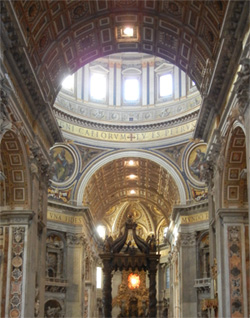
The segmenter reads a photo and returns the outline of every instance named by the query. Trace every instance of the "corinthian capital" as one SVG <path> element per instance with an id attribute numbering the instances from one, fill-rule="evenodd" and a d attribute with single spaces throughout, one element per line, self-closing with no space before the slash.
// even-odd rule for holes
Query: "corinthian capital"
<path id="1" fill-rule="evenodd" d="M 180 247 L 189 246 L 195 246 L 196 244 L 196 233 L 179 233 L 179 241 Z"/>
<path id="2" fill-rule="evenodd" d="M 67 236 L 67 245 L 70 246 L 80 246 L 84 244 L 85 243 L 85 239 L 83 234 L 78 234 L 68 233 Z"/>

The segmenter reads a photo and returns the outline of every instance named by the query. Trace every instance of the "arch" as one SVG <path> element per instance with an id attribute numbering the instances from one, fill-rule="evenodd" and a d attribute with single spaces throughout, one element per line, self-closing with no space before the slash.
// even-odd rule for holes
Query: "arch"
<path id="1" fill-rule="evenodd" d="M 82 200 L 84 193 L 86 187 L 90 179 L 97 170 L 107 163 L 117 159 L 129 157 L 133 158 L 137 157 L 150 160 L 158 164 L 164 168 L 173 178 L 176 183 L 177 187 L 179 191 L 180 200 L 180 204 L 185 204 L 187 199 L 186 194 L 184 183 L 183 179 L 181 178 L 176 169 L 165 160 L 164 160 L 158 156 L 154 155 L 151 153 L 144 151 L 136 151 L 132 150 L 128 151 L 117 152 L 107 156 L 103 159 L 99 158 L 98 162 L 93 164 L 83 175 L 79 185 L 78 192 L 76 197 L 76 201 L 78 206 L 82 205 Z"/>
<path id="2" fill-rule="evenodd" d="M 14 8 L 18 14 L 21 25 L 25 31 L 29 20 L 29 29 L 34 29 L 34 25 L 40 21 L 40 26 L 31 33 L 24 32 L 28 45 L 27 49 L 35 71 L 40 79 L 49 99 L 53 103 L 56 94 L 60 88 L 61 82 L 64 76 L 75 71 L 85 64 L 99 57 L 118 52 L 143 52 L 161 57 L 180 67 L 200 87 L 206 64 L 218 51 L 220 35 L 218 25 L 222 24 L 227 7 L 227 1 L 223 2 L 213 1 L 210 6 L 205 2 L 181 2 L 171 1 L 158 3 L 154 1 L 131 1 L 130 3 L 118 1 L 111 5 L 109 1 L 96 1 L 92 2 L 70 1 L 65 3 L 53 1 L 47 5 L 42 2 L 25 5 L 21 1 L 16 2 Z M 127 23 L 135 30 L 133 38 L 127 39 L 122 38 L 121 29 Z M 57 26 L 50 21 L 56 8 L 57 21 L 61 21 Z M 200 30 L 203 30 L 203 36 L 200 36 Z M 209 19 L 210 15 L 214 19 Z"/>
<path id="3" fill-rule="evenodd" d="M 28 181 L 30 176 L 28 166 L 28 161 L 27 152 L 25 148 L 24 143 L 20 134 L 16 130 L 14 126 L 13 129 L 6 131 L 2 137 L 0 145 L 1 151 L 0 166 L 1 174 L 0 183 L 1 187 L 1 191 L 0 202 L 1 206 L 9 206 L 28 207 L 30 200 L 30 184 Z"/>
<path id="4" fill-rule="evenodd" d="M 238 122 L 234 122 L 228 134 L 225 153 L 225 159 L 223 172 L 222 195 L 221 193 L 222 201 L 222 206 L 225 208 L 235 207 L 242 208 L 246 207 L 248 203 L 247 189 L 246 162 L 246 137 L 245 132 L 242 125 Z"/>
<path id="5" fill-rule="evenodd" d="M 49 318 L 52 317 L 57 318 L 64 317 L 64 306 L 62 300 L 57 299 L 53 298 L 50 298 L 45 302 L 44 306 L 44 310 L 45 318 Z"/>

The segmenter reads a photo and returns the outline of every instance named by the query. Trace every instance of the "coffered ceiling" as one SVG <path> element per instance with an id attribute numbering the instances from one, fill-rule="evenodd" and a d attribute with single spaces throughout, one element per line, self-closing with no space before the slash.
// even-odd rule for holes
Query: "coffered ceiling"
<path id="1" fill-rule="evenodd" d="M 200 88 L 207 61 L 214 61 L 219 48 L 220 30 L 229 1 L 179 1 L 119 0 L 75 1 L 41 1 L 12 1 L 7 6 L 11 6 L 15 13 L 22 32 L 27 54 L 44 92 L 50 102 L 53 102 L 60 87 L 62 80 L 67 74 L 75 72 L 79 67 L 99 57 L 118 52 L 134 51 L 157 55 L 178 66 L 188 74 Z M 120 41 L 116 31 L 127 24 L 137 29 L 138 34 L 136 41 Z"/>
<path id="2" fill-rule="evenodd" d="M 124 215 L 124 212 L 129 213 L 133 213 L 136 211 L 146 216 L 145 220 L 149 218 L 151 221 L 144 222 L 145 227 L 149 230 L 157 227 L 158 223 L 164 218 L 168 220 L 172 210 L 173 205 L 179 203 L 179 196 L 178 189 L 174 180 L 166 170 L 156 163 L 146 159 L 138 158 L 122 158 L 111 162 L 101 167 L 91 178 L 86 188 L 83 200 L 83 203 L 88 205 L 96 222 L 105 219 L 107 223 L 114 224 L 117 214 Z"/>

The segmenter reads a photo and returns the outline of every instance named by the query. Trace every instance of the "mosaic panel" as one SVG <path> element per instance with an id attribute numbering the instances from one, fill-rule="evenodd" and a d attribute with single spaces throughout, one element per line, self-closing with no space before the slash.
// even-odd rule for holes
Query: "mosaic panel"
<path id="1" fill-rule="evenodd" d="M 241 246 L 241 231 L 240 226 L 228 226 L 228 240 L 229 262 L 229 268 L 230 290 L 230 302 L 231 316 L 232 318 L 237 317 L 244 317 L 243 301 L 242 284 L 242 266 L 241 253 L 242 255 Z"/>
<path id="2" fill-rule="evenodd" d="M 229 180 L 239 180 L 240 174 L 240 168 L 229 168 Z"/>
<path id="3" fill-rule="evenodd" d="M 204 144 L 200 144 L 193 148 L 188 155 L 187 162 L 188 162 L 187 166 L 188 165 L 187 169 L 190 176 L 193 180 L 197 182 L 202 183 L 204 179 L 205 166 L 206 160 L 205 162 L 205 157 L 207 146 Z"/>
<path id="4" fill-rule="evenodd" d="M 239 198 L 239 186 L 228 186 L 228 200 L 238 200 Z"/>
<path id="5" fill-rule="evenodd" d="M 21 317 L 22 302 L 23 270 L 23 261 L 24 245 L 24 241 L 25 227 L 14 227 L 12 230 L 13 235 L 12 238 L 12 242 L 11 265 L 11 277 L 10 281 L 9 304 L 9 317 L 13 318 L 17 318 Z"/>
<path id="6" fill-rule="evenodd" d="M 25 189 L 23 188 L 15 188 L 14 191 L 14 201 L 24 201 L 25 199 Z"/>
<path id="7" fill-rule="evenodd" d="M 18 146 L 16 142 L 17 141 L 6 141 L 5 144 L 8 151 L 11 151 L 18 150 Z"/>
<path id="8" fill-rule="evenodd" d="M 246 263 L 246 274 L 247 280 L 246 278 L 247 286 L 247 294 L 250 295 L 250 256 L 249 239 L 249 228 L 247 225 L 245 228 L 245 247 Z M 248 297 L 248 308 L 250 308 L 250 297 Z"/>
<path id="9" fill-rule="evenodd" d="M 20 165 L 22 164 L 21 157 L 19 154 L 9 154 L 9 158 L 11 165 Z"/>
<path id="10" fill-rule="evenodd" d="M 24 182 L 24 179 L 23 170 L 14 170 L 12 171 L 13 181 L 15 183 Z"/>
<path id="11" fill-rule="evenodd" d="M 242 162 L 243 152 L 239 151 L 234 151 L 231 153 L 230 162 L 231 163 L 240 163 Z"/>
<path id="12" fill-rule="evenodd" d="M 54 147 L 51 152 L 51 154 L 53 159 L 52 166 L 51 168 L 53 173 L 52 177 L 52 181 L 56 182 L 57 183 L 64 183 L 70 179 L 74 173 L 76 166 L 75 160 L 72 152 L 68 149 L 64 147 Z"/>
<path id="13" fill-rule="evenodd" d="M 233 147 L 244 147 L 245 145 L 245 138 L 235 138 L 233 143 Z"/>

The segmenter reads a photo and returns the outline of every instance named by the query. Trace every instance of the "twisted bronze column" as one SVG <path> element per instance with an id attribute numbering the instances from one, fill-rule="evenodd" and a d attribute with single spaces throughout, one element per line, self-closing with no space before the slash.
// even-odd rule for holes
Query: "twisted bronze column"
<path id="1" fill-rule="evenodd" d="M 157 309 L 156 290 L 156 274 L 157 268 L 156 270 L 157 263 L 156 261 L 152 261 L 150 262 L 149 277 L 150 282 L 149 291 L 149 317 L 152 318 L 156 318 L 157 316 Z"/>
<path id="2" fill-rule="evenodd" d="M 104 314 L 104 318 L 112 318 L 112 280 L 112 268 L 110 263 L 110 259 L 107 259 L 103 260 L 103 304 Z"/>

